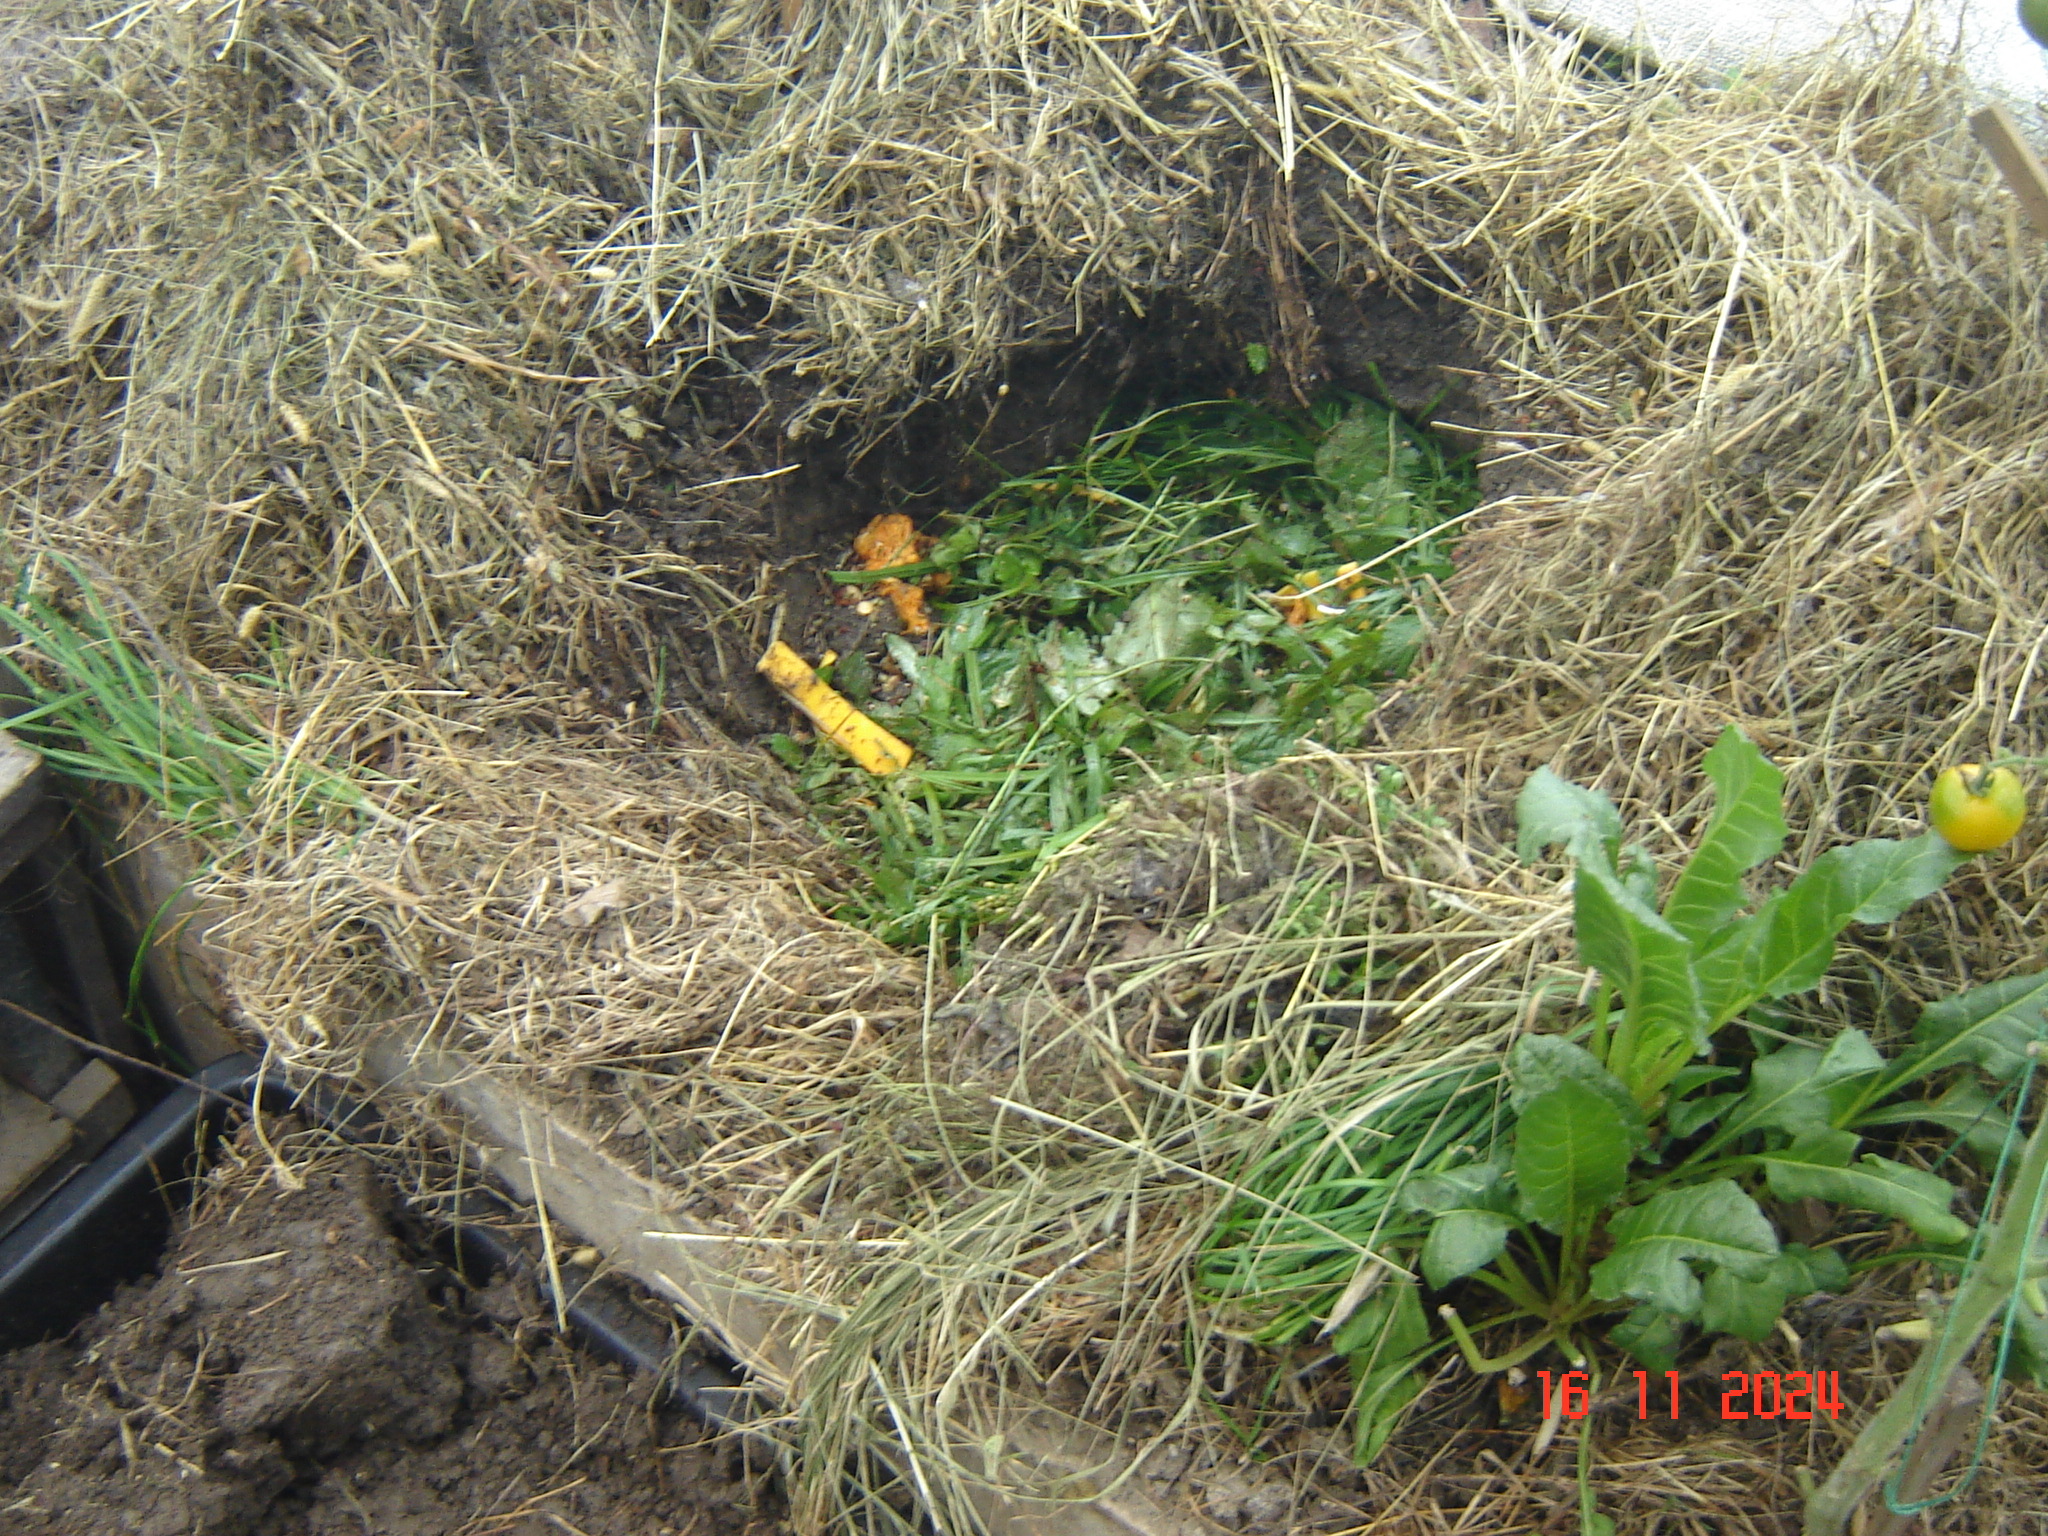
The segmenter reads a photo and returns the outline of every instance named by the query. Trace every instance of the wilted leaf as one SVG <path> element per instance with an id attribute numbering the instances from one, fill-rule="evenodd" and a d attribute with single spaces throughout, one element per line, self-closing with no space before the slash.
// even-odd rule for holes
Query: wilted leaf
<path id="1" fill-rule="evenodd" d="M 624 890 L 622 882 L 613 879 L 592 887 L 582 893 L 564 907 L 560 915 L 566 925 L 577 928 L 589 928 L 609 913 L 620 909 L 624 902 Z"/>
<path id="2" fill-rule="evenodd" d="M 1201 644 L 1216 616 L 1213 603 L 1201 594 L 1188 592 L 1182 579 L 1175 577 L 1157 581 L 1134 600 L 1103 642 L 1103 655 L 1111 670 L 1142 682 L 1164 662 L 1192 657 L 1215 647 Z"/>
<path id="3" fill-rule="evenodd" d="M 1377 1257 L 1364 1257 L 1359 1260 L 1350 1280 L 1334 1304 L 1317 1337 L 1324 1338 L 1339 1333 L 1357 1312 L 1395 1272 L 1387 1263 Z"/>
<path id="4" fill-rule="evenodd" d="M 1045 640 L 1038 653 L 1044 687 L 1057 704 L 1071 705 L 1079 716 L 1086 717 L 1095 714 L 1118 690 L 1113 670 L 1090 641 L 1081 635 L 1070 631 Z"/>

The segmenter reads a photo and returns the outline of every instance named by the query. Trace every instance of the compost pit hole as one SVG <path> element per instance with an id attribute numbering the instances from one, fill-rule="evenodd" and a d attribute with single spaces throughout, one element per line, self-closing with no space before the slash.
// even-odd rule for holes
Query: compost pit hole
<path id="1" fill-rule="evenodd" d="M 1282 373 L 1265 331 L 1165 315 L 1117 341 L 1023 361 L 979 400 L 926 410 L 878 446 L 828 445 L 764 469 L 755 518 L 698 518 L 672 542 L 732 571 L 749 536 L 757 572 L 743 624 L 734 612 L 674 641 L 678 669 L 731 733 L 771 749 L 856 872 L 835 914 L 902 946 L 938 942 L 954 952 L 1006 911 L 1040 867 L 1133 792 L 1187 775 L 1262 767 L 1310 744 L 1337 749 L 1361 745 L 1382 690 L 1410 667 L 1461 519 L 1477 504 L 1475 369 L 1458 330 L 1425 311 L 1351 303 L 1351 324 L 1325 328 L 1315 390 Z M 755 661 L 777 641 L 886 735 L 853 721 L 839 744 L 753 675 Z M 847 737 L 862 736 L 885 769 L 909 756 L 903 772 L 870 773 L 841 749 Z M 700 442 L 734 425 L 737 408 L 695 423 Z"/>
<path id="2" fill-rule="evenodd" d="M 1047 859 L 1100 824 L 1123 795 L 1189 775 L 1265 767 L 1313 742 L 1337 750 L 1362 744 L 1380 687 L 1406 673 L 1420 643 L 1428 583 L 1449 575 L 1449 533 L 1476 499 L 1471 473 L 1393 411 L 1360 396 L 1332 395 L 1285 414 L 1240 400 L 1169 407 L 1095 436 L 1074 458 L 1007 481 L 973 507 L 920 531 L 905 513 L 880 513 L 857 537 L 848 567 L 826 573 L 839 591 L 816 659 L 820 678 L 866 716 L 845 716 L 831 696 L 797 691 L 815 728 L 768 739 L 862 874 L 841 913 L 894 943 L 943 942 L 955 950 L 1006 911 Z"/>

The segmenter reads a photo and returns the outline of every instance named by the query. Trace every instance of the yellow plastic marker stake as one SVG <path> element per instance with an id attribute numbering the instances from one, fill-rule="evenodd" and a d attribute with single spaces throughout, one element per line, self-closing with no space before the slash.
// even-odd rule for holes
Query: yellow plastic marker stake
<path id="1" fill-rule="evenodd" d="M 873 775 L 885 776 L 909 766 L 914 754 L 910 747 L 864 714 L 818 677 L 813 669 L 784 642 L 774 642 L 758 664 L 758 670 L 797 705 L 825 736 Z"/>

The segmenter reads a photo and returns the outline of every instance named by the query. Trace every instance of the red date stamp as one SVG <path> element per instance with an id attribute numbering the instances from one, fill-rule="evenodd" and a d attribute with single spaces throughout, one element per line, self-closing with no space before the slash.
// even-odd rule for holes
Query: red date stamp
<path id="1" fill-rule="evenodd" d="M 1730 1372 L 1724 1373 L 1720 1416 L 1722 1420 L 1764 1419 L 1811 1420 L 1818 1412 L 1834 1419 L 1844 1406 L 1840 1394 L 1839 1372 Z M 1552 1372 L 1540 1371 L 1544 1417 L 1584 1418 L 1590 1410 L 1590 1382 L 1586 1372 L 1567 1372 L 1556 1382 L 1554 1400 Z M 1649 1372 L 1636 1371 L 1639 1421 L 1652 1417 L 1652 1390 Z M 1667 1371 L 1669 1419 L 1680 1418 L 1680 1377 L 1677 1371 Z M 1659 1391 L 1657 1406 L 1662 1407 L 1664 1394 Z"/>

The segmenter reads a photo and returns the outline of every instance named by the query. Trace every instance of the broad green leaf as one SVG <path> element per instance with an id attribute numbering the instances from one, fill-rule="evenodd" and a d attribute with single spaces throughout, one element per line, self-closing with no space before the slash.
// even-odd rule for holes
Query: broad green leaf
<path id="1" fill-rule="evenodd" d="M 1798 1298 L 1820 1291 L 1838 1291 L 1848 1283 L 1850 1275 L 1847 1265 L 1835 1249 L 1826 1247 L 1815 1249 L 1802 1244 L 1790 1243 L 1783 1245 L 1772 1266 L 1771 1279 L 1783 1285 L 1789 1297 Z"/>
<path id="2" fill-rule="evenodd" d="M 1787 1290 L 1770 1276 L 1755 1280 L 1745 1279 L 1725 1268 L 1717 1268 L 1704 1279 L 1699 1324 L 1708 1333 L 1733 1335 L 1753 1342 L 1761 1342 L 1773 1332 L 1787 1300 Z"/>
<path id="3" fill-rule="evenodd" d="M 1403 1209 L 1435 1215 L 1454 1210 L 1467 1208 L 1505 1211 L 1509 1208 L 1506 1194 L 1501 1184 L 1504 1169 L 1492 1163 L 1469 1163 L 1461 1166 L 1413 1176 L 1401 1185 L 1397 1201 Z"/>
<path id="4" fill-rule="evenodd" d="M 1912 840 L 1868 840 L 1828 850 L 1782 893 L 1774 908 L 1755 973 L 1759 996 L 1775 998 L 1812 988 L 1822 980 L 1833 957 L 1835 936 L 1850 922 L 1889 923 L 1912 904 L 1939 889 L 1952 871 L 1967 858 L 1931 833 Z"/>
<path id="5" fill-rule="evenodd" d="M 1676 1318 L 1690 1318 L 1698 1313 L 1703 1295 L 1688 1260 L 1725 1268 L 1741 1278 L 1757 1279 L 1766 1274 L 1779 1249 L 1777 1236 L 1761 1210 L 1732 1180 L 1723 1179 L 1692 1187 L 1665 1191 L 1643 1204 L 1617 1213 L 1607 1225 L 1617 1247 L 1592 1270 L 1593 1295 L 1605 1299 L 1629 1296 L 1648 1302 Z"/>
<path id="6" fill-rule="evenodd" d="M 1617 864 L 1617 872 L 1622 888 L 1645 908 L 1654 911 L 1656 903 L 1657 873 L 1655 862 L 1642 845 L 1631 843 L 1622 849 Z"/>
<path id="7" fill-rule="evenodd" d="M 1795 1161 L 1846 1169 L 1854 1159 L 1860 1140 L 1853 1132 L 1830 1128 L 1813 1132 L 1796 1140 L 1792 1145 L 1796 1151 L 1781 1151 L 1769 1155 L 1790 1157 Z"/>
<path id="8" fill-rule="evenodd" d="M 1354 1461 L 1361 1467 L 1370 1465 L 1402 1422 L 1409 1407 L 1421 1393 L 1426 1382 L 1411 1361 L 1379 1368 L 1359 1378 L 1352 1402 L 1354 1421 Z"/>
<path id="9" fill-rule="evenodd" d="M 1418 1287 L 1412 1282 L 1391 1277 L 1353 1311 L 1331 1339 L 1332 1351 L 1350 1359 L 1354 1367 L 1370 1367 L 1405 1357 L 1429 1343 L 1429 1332 L 1420 1307 Z"/>
<path id="10" fill-rule="evenodd" d="M 1784 1131 L 1796 1138 L 1831 1130 L 1833 1109 L 1828 1090 L 1836 1085 L 1881 1071 L 1887 1063 L 1860 1029 L 1841 1030 L 1825 1049 L 1811 1044 L 1790 1044 L 1752 1063 L 1749 1088 L 1739 1109 L 1725 1122 L 1724 1133 L 1733 1134 L 1765 1127 Z"/>
<path id="11" fill-rule="evenodd" d="M 1358 1376 L 1352 1403 L 1354 1419 L 1354 1461 L 1361 1467 L 1371 1465 L 1404 1418 L 1408 1408 L 1421 1393 L 1426 1382 L 1412 1359 L 1384 1366 Z"/>
<path id="12" fill-rule="evenodd" d="M 2048 1319 L 2035 1314 L 2023 1300 L 2015 1311 L 2010 1360 L 2016 1373 L 2037 1387 L 2048 1386 Z"/>
<path id="13" fill-rule="evenodd" d="M 1661 1373 L 1675 1369 L 1678 1350 L 1683 1340 L 1684 1322 L 1645 1302 L 1633 1310 L 1628 1317 L 1609 1331 L 1608 1341 L 1624 1350 L 1655 1372 Z"/>
<path id="14" fill-rule="evenodd" d="M 1783 900 L 1783 892 L 1772 894 L 1754 913 L 1721 927 L 1695 954 L 1695 970 L 1710 1031 L 1720 1028 L 1763 996 L 1762 968 L 1765 952 Z"/>
<path id="15" fill-rule="evenodd" d="M 2010 1081 L 2020 1076 L 2029 1063 L 2028 1047 L 2048 1038 L 2048 972 L 2017 976 L 1964 991 L 1925 1007 L 1913 1035 L 1922 1050 L 1911 1062 L 1915 1079 L 1963 1061 L 1973 1062 L 1995 1077 Z"/>
<path id="16" fill-rule="evenodd" d="M 1430 1287 L 1439 1289 L 1488 1265 L 1502 1253 L 1514 1223 L 1510 1216 L 1495 1210 L 1467 1208 L 1442 1212 L 1431 1227 L 1421 1254 L 1421 1268 Z"/>
<path id="17" fill-rule="evenodd" d="M 1008 592 L 1022 592 L 1037 582 L 1042 570 L 1042 559 L 1036 551 L 1018 546 L 1009 546 L 998 551 L 990 561 L 987 574 L 990 582 Z"/>
<path id="18" fill-rule="evenodd" d="M 1742 1076 L 1741 1068 L 1695 1063 L 1680 1069 L 1673 1077 L 1670 1087 L 1672 1097 L 1683 1097 L 1706 1085 Z"/>
<path id="19" fill-rule="evenodd" d="M 1996 1162 L 2012 1130 L 2012 1117 L 1995 1096 L 1987 1092 L 1978 1081 L 1963 1078 L 1934 1101 L 1908 1101 L 1886 1105 L 1856 1118 L 1851 1129 L 1918 1123 L 1938 1125 L 1952 1133 L 1985 1163 Z"/>
<path id="20" fill-rule="evenodd" d="M 938 539 L 926 557 L 934 565 L 947 570 L 955 568 L 978 550 L 984 526 L 972 519 L 967 519 Z"/>
<path id="21" fill-rule="evenodd" d="M 1566 1081 L 1574 1081 L 1600 1095 L 1615 1108 L 1630 1136 L 1632 1151 L 1648 1145 L 1648 1131 L 1641 1109 L 1622 1083 L 1586 1049 L 1557 1035 L 1524 1035 L 1517 1039 L 1508 1056 L 1512 1107 L 1519 1113 L 1534 1099 Z"/>
<path id="22" fill-rule="evenodd" d="M 1704 761 L 1715 788 L 1717 806 L 1699 845 L 1668 896 L 1663 915 L 1672 926 L 1696 941 L 1704 940 L 1743 906 L 1742 876 L 1775 854 L 1789 834 L 1781 812 L 1782 775 L 1736 727 L 1727 727 Z"/>
<path id="23" fill-rule="evenodd" d="M 1316 450 L 1314 462 L 1317 474 L 1339 490 L 1339 505 L 1348 508 L 1387 495 L 1419 472 L 1423 465 L 1422 455 L 1387 409 L 1363 400 L 1352 406 L 1329 430 Z"/>
<path id="24" fill-rule="evenodd" d="M 1617 1108 L 1603 1096 L 1581 1082 L 1566 1080 L 1529 1102 L 1520 1114 L 1516 1133 L 1515 1172 L 1520 1208 L 1531 1219 L 1559 1235 L 1584 1231 L 1623 1189 L 1633 1144 Z"/>
<path id="25" fill-rule="evenodd" d="M 1599 970 L 1626 1002 L 1639 1030 L 1639 1053 L 1645 1058 L 1664 1055 L 1665 1042 L 1689 1042 L 1695 1050 L 1705 1048 L 1708 1027 L 1689 941 L 1640 900 L 1629 893 L 1615 875 L 1594 863 L 1580 862 L 1575 882 L 1575 929 L 1582 958 Z"/>
<path id="26" fill-rule="evenodd" d="M 1622 836 L 1619 814 L 1607 796 L 1568 782 L 1546 766 L 1533 772 L 1517 799 L 1518 857 L 1531 862 L 1552 846 L 1563 845 L 1576 860 L 1612 863 L 1613 849 Z"/>
<path id="27" fill-rule="evenodd" d="M 1730 1093 L 1683 1100 L 1671 1105 L 1666 1113 L 1666 1127 L 1670 1136 L 1680 1139 L 1687 1138 L 1717 1119 L 1742 1098 L 1741 1094 Z"/>
<path id="28" fill-rule="evenodd" d="M 1852 1165 L 1840 1161 L 1843 1138 L 1854 1144 L 1852 1133 L 1838 1132 L 1801 1141 L 1761 1158 L 1772 1194 L 1782 1200 L 1813 1198 L 1902 1220 L 1930 1242 L 1959 1242 L 1968 1236 L 1971 1227 L 1949 1211 L 1957 1190 L 1936 1175 L 1868 1153 Z"/>
<path id="29" fill-rule="evenodd" d="M 1746 1279 L 1725 1268 L 1715 1270 L 1704 1282 L 1700 1322 L 1703 1329 L 1760 1342 L 1773 1331 L 1787 1301 L 1820 1290 L 1836 1290 L 1848 1280 L 1847 1266 L 1832 1249 L 1813 1250 L 1798 1244 L 1784 1245 L 1761 1276 Z"/>
<path id="30" fill-rule="evenodd" d="M 1419 1286 L 1411 1282 L 1390 1282 L 1356 1311 L 1333 1341 L 1333 1349 L 1347 1356 L 1356 1384 L 1353 1399 L 1355 1453 L 1362 1465 L 1376 1455 L 1422 1388 L 1423 1380 L 1413 1367 L 1432 1342 L 1420 1303 Z"/>

